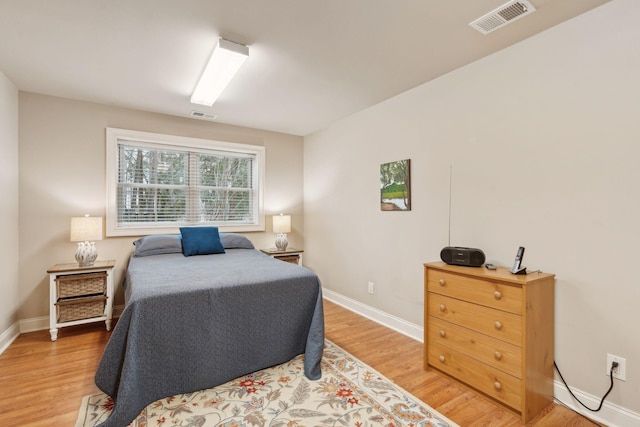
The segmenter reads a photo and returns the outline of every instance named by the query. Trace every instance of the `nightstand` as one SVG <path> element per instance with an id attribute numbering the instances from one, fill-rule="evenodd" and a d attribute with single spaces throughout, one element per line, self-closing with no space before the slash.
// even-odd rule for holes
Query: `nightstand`
<path id="1" fill-rule="evenodd" d="M 275 248 L 271 248 L 267 249 L 261 249 L 260 251 L 276 259 L 283 261 L 300 265 L 302 265 L 302 254 L 304 250 L 292 248 L 281 251 Z"/>
<path id="2" fill-rule="evenodd" d="M 76 263 L 62 264 L 56 264 L 48 270 L 50 289 L 50 332 L 52 341 L 56 341 L 59 328 L 99 321 L 105 321 L 107 331 L 111 331 L 111 326 L 113 307 L 113 294 L 114 282 L 113 277 L 114 259 L 105 261 L 96 261 L 93 266 L 81 267 Z"/>

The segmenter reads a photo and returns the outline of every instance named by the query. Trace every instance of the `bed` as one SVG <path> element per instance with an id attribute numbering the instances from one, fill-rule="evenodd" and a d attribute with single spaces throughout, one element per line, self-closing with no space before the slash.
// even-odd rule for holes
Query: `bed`
<path id="1" fill-rule="evenodd" d="M 274 259 L 254 249 L 252 244 L 241 235 L 219 234 L 223 252 L 187 257 L 181 235 L 146 237 L 136 242 L 136 248 L 125 273 L 125 308 L 114 329 L 102 357 L 95 376 L 96 385 L 115 401 L 112 413 L 102 426 L 124 426 L 131 422 L 144 407 L 156 400 L 169 396 L 210 388 L 249 373 L 285 362 L 304 352 L 304 372 L 307 378 L 315 380 L 321 377 L 320 364 L 324 342 L 324 324 L 321 289 L 318 277 L 306 268 Z M 147 253 L 139 250 L 151 241 L 156 243 L 146 245 Z M 164 244 L 156 244 L 164 238 Z"/>

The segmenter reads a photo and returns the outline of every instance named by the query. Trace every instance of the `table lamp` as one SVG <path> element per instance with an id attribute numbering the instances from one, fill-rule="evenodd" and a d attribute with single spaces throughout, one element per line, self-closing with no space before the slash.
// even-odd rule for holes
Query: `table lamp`
<path id="1" fill-rule="evenodd" d="M 78 246 L 75 255 L 75 257 L 80 267 L 92 266 L 97 258 L 97 251 L 94 240 L 102 240 L 102 217 L 92 217 L 86 215 L 83 217 L 71 217 L 70 241 L 78 242 Z"/>
<path id="2" fill-rule="evenodd" d="M 288 244 L 286 233 L 291 232 L 291 219 L 290 215 L 285 215 L 281 214 L 273 217 L 273 230 L 277 235 L 275 243 L 276 247 L 280 251 L 285 251 Z"/>

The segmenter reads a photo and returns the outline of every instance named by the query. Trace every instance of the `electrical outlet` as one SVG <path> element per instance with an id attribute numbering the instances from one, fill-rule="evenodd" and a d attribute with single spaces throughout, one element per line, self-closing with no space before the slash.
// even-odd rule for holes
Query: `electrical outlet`
<path id="1" fill-rule="evenodd" d="M 368 282 L 368 293 L 372 295 L 374 294 L 374 283 L 372 282 Z"/>
<path id="2" fill-rule="evenodd" d="M 621 357 L 610 354 L 607 354 L 607 362 L 606 375 L 610 377 L 610 372 L 612 364 L 614 361 L 618 363 L 617 367 L 613 369 L 613 377 L 618 379 L 622 381 L 626 381 L 626 359 Z"/>

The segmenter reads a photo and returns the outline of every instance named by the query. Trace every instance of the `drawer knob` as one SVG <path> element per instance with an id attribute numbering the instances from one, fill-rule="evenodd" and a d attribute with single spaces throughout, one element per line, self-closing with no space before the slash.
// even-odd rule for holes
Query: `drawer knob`
<path id="1" fill-rule="evenodd" d="M 444 330 L 440 330 L 439 333 L 440 337 L 444 338 L 446 336 L 446 332 Z"/>
<path id="2" fill-rule="evenodd" d="M 494 324 L 494 326 L 496 330 L 500 330 L 502 329 L 502 325 L 501 322 L 497 321 Z"/>
<path id="3" fill-rule="evenodd" d="M 497 351 L 494 354 L 494 356 L 496 360 L 500 360 L 502 359 L 502 355 L 501 352 Z"/>
<path id="4" fill-rule="evenodd" d="M 501 391 L 502 386 L 500 382 L 499 381 L 495 381 L 494 384 L 494 388 L 499 391 L 500 389 Z"/>
<path id="5" fill-rule="evenodd" d="M 494 294 L 494 296 L 496 300 L 500 300 L 502 297 L 502 293 L 499 291 L 495 291 Z"/>
<path id="6" fill-rule="evenodd" d="M 442 363 L 445 363 L 446 360 L 444 355 L 440 355 L 439 357 L 439 361 Z"/>
<path id="7" fill-rule="evenodd" d="M 439 307 L 440 311 L 444 313 L 446 310 L 446 308 L 444 304 L 440 304 Z"/>
<path id="8" fill-rule="evenodd" d="M 446 285 L 445 284 L 445 280 L 441 278 L 440 280 L 439 278 L 439 284 L 442 286 Z"/>

